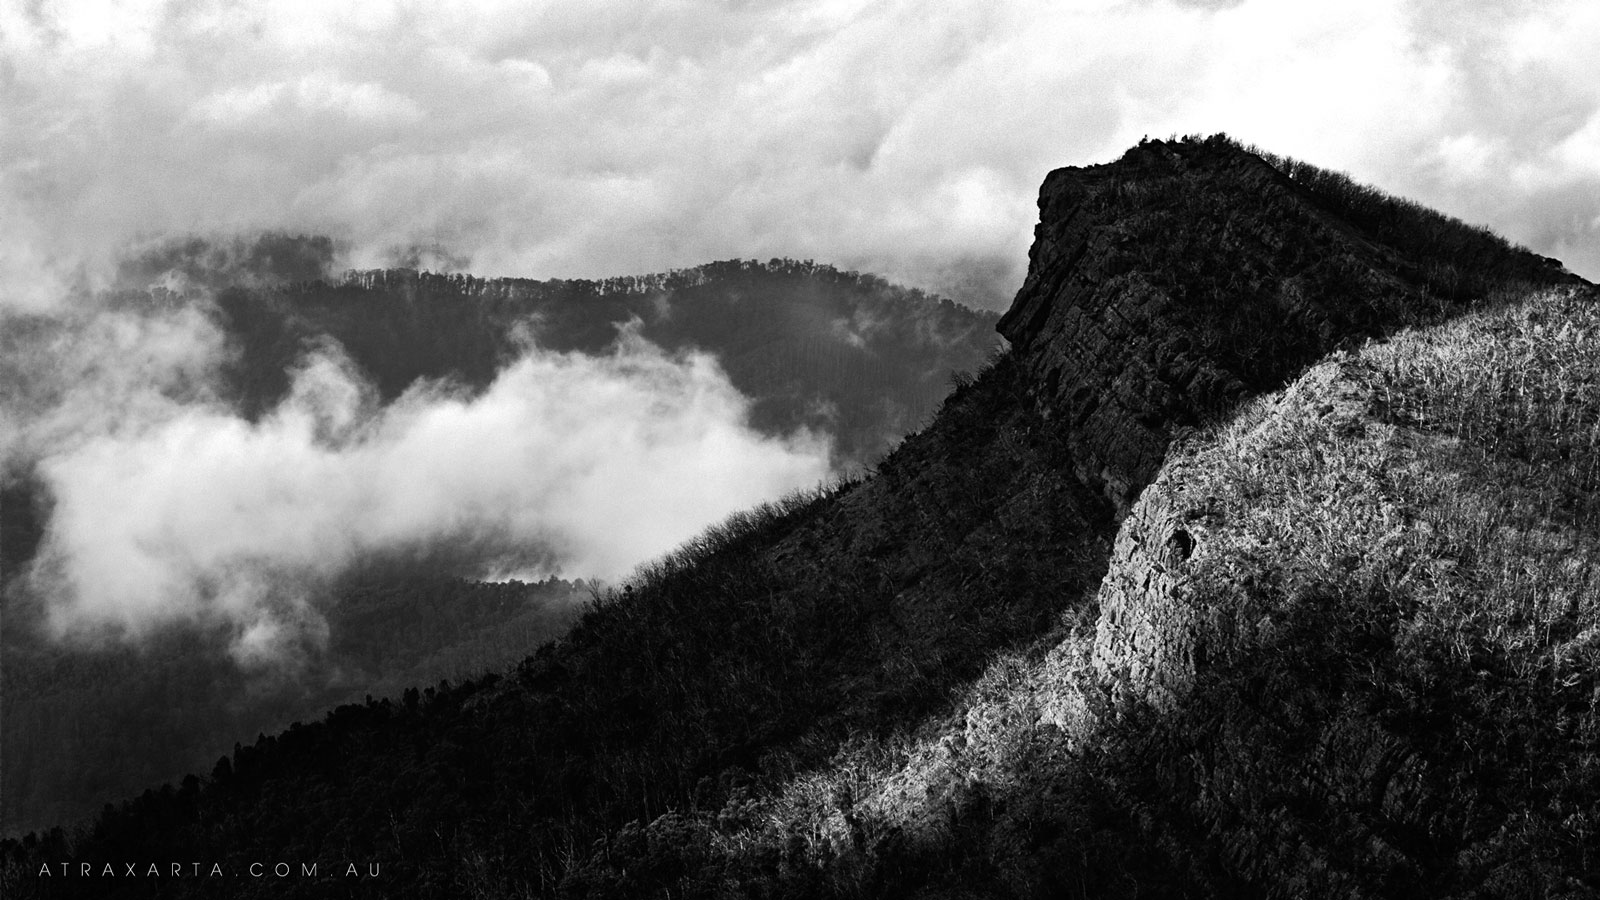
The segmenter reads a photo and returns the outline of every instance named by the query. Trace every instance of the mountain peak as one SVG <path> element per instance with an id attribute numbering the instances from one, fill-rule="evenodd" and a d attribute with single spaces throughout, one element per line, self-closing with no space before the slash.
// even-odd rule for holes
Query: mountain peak
<path id="1" fill-rule="evenodd" d="M 1056 169 L 1043 182 L 1027 280 L 998 326 L 1032 377 L 1032 394 L 1046 416 L 1060 420 L 1082 476 L 1124 512 L 1158 468 L 1175 429 L 1205 422 L 1253 393 L 1273 389 L 1333 348 L 1438 319 L 1512 284 L 1581 282 L 1553 261 L 1513 246 L 1491 233 L 1354 182 L 1345 176 L 1253 150 L 1218 134 L 1210 138 L 1141 142 L 1113 163 Z"/>

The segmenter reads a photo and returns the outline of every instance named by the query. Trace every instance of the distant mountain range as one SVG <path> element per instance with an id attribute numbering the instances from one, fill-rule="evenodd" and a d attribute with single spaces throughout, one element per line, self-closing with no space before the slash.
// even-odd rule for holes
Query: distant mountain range
<path id="1" fill-rule="evenodd" d="M 222 399 L 253 421 L 280 404 L 290 386 L 290 372 L 309 349 L 334 342 L 389 403 L 419 381 L 447 382 L 475 393 L 531 344 L 561 352 L 604 354 L 624 327 L 671 352 L 698 350 L 714 353 L 736 388 L 752 399 L 750 425 L 775 436 L 806 427 L 831 437 L 840 470 L 866 466 L 932 415 L 955 373 L 978 369 L 1001 342 L 992 329 L 997 317 L 855 272 L 794 260 L 720 262 L 670 273 L 596 281 L 493 280 L 395 269 L 327 276 L 331 244 L 316 238 L 270 235 L 235 245 L 183 241 L 126 263 L 112 308 L 159 311 L 193 305 L 215 318 L 230 346 L 219 384 Z M 6 832 L 90 816 L 107 800 L 205 763 L 237 741 L 367 694 L 395 695 L 412 683 L 472 675 L 507 664 L 563 632 L 590 597 L 593 585 L 556 577 L 534 584 L 475 584 L 456 572 L 384 565 L 355 575 L 315 604 L 329 616 L 330 644 L 302 669 L 265 678 L 241 673 L 222 651 L 227 636 L 179 630 L 143 647 L 72 649 L 39 638 L 19 581 L 47 526 L 50 497 L 24 476 L 0 487 L 0 571 L 10 583 L 4 627 L 3 769 L 0 773 L 0 825 Z"/>
<path id="2" fill-rule="evenodd" d="M 332 337 L 371 378 L 385 400 L 394 398 L 419 379 L 452 379 L 480 389 L 530 341 L 547 350 L 596 354 L 606 350 L 622 327 L 633 321 L 640 336 L 670 352 L 695 349 L 713 353 L 741 392 L 753 399 L 752 425 L 775 435 L 810 426 L 832 435 L 842 462 L 859 466 L 872 462 L 924 421 L 949 389 L 951 372 L 977 369 L 999 345 L 992 330 L 996 316 L 862 274 L 808 261 L 729 260 L 662 274 L 591 280 L 486 279 L 399 269 L 348 273 L 337 280 L 300 282 L 272 288 L 224 287 L 215 295 L 228 335 L 238 342 L 239 355 L 228 371 L 234 398 L 249 415 L 271 407 L 285 395 L 291 364 L 315 340 Z"/>
<path id="3" fill-rule="evenodd" d="M 1055 171 L 1044 181 L 1028 279 L 998 326 L 1011 349 L 953 387 L 934 418 L 864 475 L 734 517 L 600 597 L 569 632 L 502 672 L 338 707 L 317 721 L 245 743 L 194 776 L 107 808 L 94 824 L 3 844 L 6 896 L 235 896 L 532 897 L 1111 897 L 1587 896 L 1600 892 L 1600 542 L 1600 355 L 1600 292 L 1560 266 L 1484 231 L 1308 165 L 1215 137 L 1143 142 L 1111 164 Z M 102 864 L 201 860 L 194 874 L 102 875 Z M 251 864 L 279 860 L 316 870 L 251 880 Z M 271 396 L 272 385 L 240 384 L 240 397 Z"/>

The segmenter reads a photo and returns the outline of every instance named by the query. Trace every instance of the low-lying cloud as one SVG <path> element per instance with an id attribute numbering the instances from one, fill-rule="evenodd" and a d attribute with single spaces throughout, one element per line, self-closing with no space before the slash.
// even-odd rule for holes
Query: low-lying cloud
<path id="1" fill-rule="evenodd" d="M 275 410 L 251 423 L 214 398 L 205 386 L 226 348 L 206 315 L 188 306 L 154 313 L 110 310 L 56 329 L 37 344 L 30 391 L 10 396 L 5 458 L 12 471 L 27 466 L 53 502 L 43 542 L 26 578 L 32 593 L 46 602 L 46 625 L 57 637 L 134 638 L 172 624 L 228 625 L 240 663 L 271 661 L 326 631 L 319 608 L 329 587 L 357 568 L 384 563 L 476 576 L 564 573 L 567 577 L 616 578 L 730 513 L 797 488 L 814 486 L 829 475 L 828 441 L 809 432 L 772 440 L 747 427 L 748 400 L 734 389 L 714 359 L 700 354 L 670 356 L 625 329 L 607 356 L 553 353 L 531 346 L 483 392 L 471 396 L 447 384 L 418 384 L 387 407 L 334 344 L 312 349 L 295 370 L 290 394 Z"/>

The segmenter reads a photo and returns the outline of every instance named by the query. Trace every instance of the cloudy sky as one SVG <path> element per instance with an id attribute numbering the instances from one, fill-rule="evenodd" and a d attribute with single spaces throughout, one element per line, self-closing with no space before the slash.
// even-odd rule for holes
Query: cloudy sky
<path id="1" fill-rule="evenodd" d="M 1145 135 L 1219 131 L 1350 174 L 1495 230 L 1600 278 L 1600 6 L 1589 0 L 1355 0 L 1339 4 L 1173 0 L 584 0 L 580 2 L 254 2 L 250 0 L 0 0 L 0 273 L 9 303 L 40 304 L 130 241 L 177 231 L 316 230 L 345 240 L 351 266 L 381 265 L 405 247 L 438 247 L 476 273 L 555 277 L 643 272 L 736 256 L 816 257 L 1001 307 L 1021 280 L 1037 184 L 1052 167 L 1108 160 Z"/>
<path id="2" fill-rule="evenodd" d="M 0 0 L 0 330 L 15 311 L 49 313 L 0 341 L 0 475 L 29 470 L 56 502 L 32 577 L 50 595 L 55 629 L 139 632 L 169 620 L 228 620 L 241 659 L 270 646 L 285 624 L 315 617 L 306 598 L 363 558 L 428 549 L 479 575 L 527 567 L 615 578 L 731 511 L 826 478 L 832 467 L 825 435 L 759 436 L 715 359 L 670 356 L 625 336 L 607 359 L 529 352 L 477 398 L 423 388 L 383 410 L 335 346 L 302 360 L 293 397 L 258 421 L 245 421 L 209 388 L 229 352 L 211 320 L 192 309 L 142 315 L 93 308 L 82 288 L 106 285 L 118 257 L 179 234 L 234 235 L 269 229 L 334 236 L 349 267 L 383 266 L 423 248 L 425 264 L 540 278 L 642 273 L 733 257 L 813 257 L 1002 309 L 1023 277 L 1037 186 L 1051 167 L 1108 161 L 1144 136 L 1221 132 L 1352 175 L 1494 229 L 1600 280 L 1600 5 L 1590 0 L 1352 0 L 1343 4 L 1208 0 L 585 0 L 581 2 L 240 0 Z"/>

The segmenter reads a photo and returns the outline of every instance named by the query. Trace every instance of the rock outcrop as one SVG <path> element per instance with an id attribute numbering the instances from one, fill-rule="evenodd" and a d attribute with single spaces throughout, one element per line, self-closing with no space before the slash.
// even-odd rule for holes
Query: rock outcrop
<path id="1" fill-rule="evenodd" d="M 1069 450 L 1081 480 L 1113 501 L 1120 519 L 1088 652 L 1092 678 L 1117 711 L 1070 724 L 1101 748 L 1098 779 L 1123 808 L 1140 810 L 1138 831 L 1178 867 L 1186 893 L 1283 896 L 1588 896 L 1599 884 L 1586 846 L 1600 817 L 1595 670 L 1574 660 L 1595 658 L 1594 546 L 1578 535 L 1594 523 L 1592 351 L 1586 350 L 1599 294 L 1548 260 L 1467 234 L 1476 255 L 1417 249 L 1440 221 L 1405 203 L 1365 194 L 1349 209 L 1304 169 L 1216 141 L 1144 144 L 1113 165 L 1055 171 L 1044 184 L 1029 279 L 1000 325 L 1030 377 L 1031 396 Z M 1390 345 L 1372 342 L 1423 325 Z"/>
<path id="2" fill-rule="evenodd" d="M 1186 694 L 1193 682 L 1200 612 L 1192 602 L 1186 564 L 1195 547 L 1194 525 L 1184 520 L 1187 510 L 1182 503 L 1181 474 L 1175 469 L 1163 469 L 1162 477 L 1145 491 L 1119 529 L 1106 577 L 1098 594 L 1099 619 L 1096 626 L 1093 661 L 1097 675 L 1122 699 L 1135 697 L 1166 709 Z"/>
<path id="3" fill-rule="evenodd" d="M 1031 398 L 1064 445 L 1081 481 L 1110 500 L 1121 523 L 1100 595 L 1094 665 L 1122 694 L 1168 706 L 1184 694 L 1194 675 L 1198 612 L 1185 596 L 1188 585 L 1185 563 L 1197 544 L 1191 510 L 1176 508 L 1187 475 L 1181 462 L 1162 468 L 1175 441 L 1205 424 L 1225 422 L 1245 401 L 1280 387 L 1333 350 L 1453 316 L 1489 298 L 1540 284 L 1584 284 L 1552 260 L 1518 249 L 1485 232 L 1297 162 L 1266 157 L 1219 136 L 1200 141 L 1143 142 L 1114 163 L 1054 170 L 1040 189 L 1039 214 L 1026 282 L 998 326 L 1029 377 Z"/>
<path id="4" fill-rule="evenodd" d="M 1104 778 L 1127 807 L 1143 810 L 1142 832 L 1194 870 L 1213 873 L 1213 887 L 1185 882 L 1193 895 L 1238 896 L 1225 878 L 1264 896 L 1595 896 L 1600 880 L 1591 849 L 1600 801 L 1600 547 L 1600 470 L 1592 427 L 1600 402 L 1592 342 L 1600 317 L 1600 291 L 1551 289 L 1324 360 L 1280 392 L 1255 400 L 1230 422 L 1176 450 L 1124 520 L 1100 594 L 1092 667 L 1124 718 L 1096 738 L 1108 751 Z"/>
<path id="5" fill-rule="evenodd" d="M 1461 267 L 1490 266 L 1505 280 L 1574 280 L 1548 261 L 1434 213 L 1289 161 L 1273 163 L 1220 135 L 1204 141 L 1145 142 L 1111 164 L 1053 170 L 1043 183 L 1029 273 L 1013 305 L 998 324 L 1031 376 L 1035 400 L 1057 423 L 1079 466 L 1079 475 L 1125 512 L 1159 468 L 1174 433 L 1217 417 L 1245 398 L 1274 388 L 1338 346 L 1431 320 L 1483 297 L 1483 280 L 1462 278 Z"/>
<path id="6" fill-rule="evenodd" d="M 1217 572 L 1231 570 L 1239 556 L 1254 549 L 1234 539 L 1220 497 L 1238 489 L 1220 460 L 1236 447 L 1266 444 L 1264 434 L 1324 435 L 1335 421 L 1353 429 L 1361 427 L 1367 404 L 1343 374 L 1344 364 L 1338 359 L 1317 365 L 1283 391 L 1261 399 L 1230 422 L 1226 432 L 1236 435 L 1230 448 L 1219 449 L 1217 436 L 1199 436 L 1175 446 L 1151 484 L 1145 488 L 1118 529 L 1107 572 L 1096 597 L 1099 611 L 1092 656 L 1095 671 L 1117 698 L 1145 702 L 1167 711 L 1184 701 L 1206 661 L 1230 659 L 1251 646 L 1263 630 L 1270 633 L 1274 611 L 1262 607 L 1252 586 L 1238 586 Z"/>

